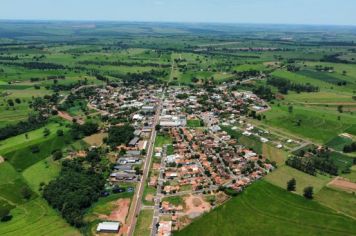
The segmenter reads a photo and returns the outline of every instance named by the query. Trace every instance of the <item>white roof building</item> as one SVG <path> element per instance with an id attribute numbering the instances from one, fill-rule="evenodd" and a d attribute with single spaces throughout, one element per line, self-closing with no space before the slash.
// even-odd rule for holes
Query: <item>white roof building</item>
<path id="1" fill-rule="evenodd" d="M 97 228 L 97 232 L 118 232 L 120 227 L 120 222 L 102 222 L 101 224 L 100 222 Z"/>

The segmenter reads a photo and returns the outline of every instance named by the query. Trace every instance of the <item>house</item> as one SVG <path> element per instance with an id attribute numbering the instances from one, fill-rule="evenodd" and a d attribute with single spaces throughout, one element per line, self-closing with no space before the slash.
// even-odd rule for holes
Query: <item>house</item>
<path id="1" fill-rule="evenodd" d="M 135 114 L 133 117 L 133 120 L 138 121 L 144 120 L 143 119 L 144 117 L 143 116 L 139 114 Z"/>
<path id="2" fill-rule="evenodd" d="M 120 222 L 101 222 L 103 223 L 99 223 L 99 225 L 97 227 L 97 232 L 104 233 L 118 233 L 120 228 Z"/>

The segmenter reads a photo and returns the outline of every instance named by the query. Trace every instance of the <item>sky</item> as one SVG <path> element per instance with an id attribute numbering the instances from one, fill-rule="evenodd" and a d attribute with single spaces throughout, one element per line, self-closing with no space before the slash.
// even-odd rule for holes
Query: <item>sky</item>
<path id="1" fill-rule="evenodd" d="M 227 23 L 301 24 L 324 25 L 356 25 L 356 0 L 0 0 L 0 19 L 48 20 L 83 20 L 126 21 L 174 22 L 204 22 Z"/>

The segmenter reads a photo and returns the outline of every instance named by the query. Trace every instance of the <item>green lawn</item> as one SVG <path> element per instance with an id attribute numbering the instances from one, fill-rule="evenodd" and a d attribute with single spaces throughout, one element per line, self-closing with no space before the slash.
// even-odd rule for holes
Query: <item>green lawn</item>
<path id="1" fill-rule="evenodd" d="M 258 181 L 246 189 L 243 193 L 238 196 L 233 198 L 225 204 L 215 209 L 211 212 L 201 217 L 185 228 L 181 231 L 174 233 L 174 235 L 182 236 L 197 235 L 222 235 L 226 236 L 235 235 L 351 235 L 356 234 L 356 221 L 321 205 L 315 201 L 307 200 L 300 196 L 288 192 L 265 181 Z"/>
<path id="2" fill-rule="evenodd" d="M 184 201 L 182 196 L 174 196 L 170 197 L 167 197 L 163 198 L 162 202 L 163 201 L 166 201 L 173 205 L 177 206 L 182 205 L 184 205 Z"/>
<path id="3" fill-rule="evenodd" d="M 314 188 L 314 192 L 316 193 L 326 185 L 331 179 L 330 177 L 318 175 L 319 176 L 312 176 L 300 171 L 288 166 L 283 166 L 278 168 L 274 171 L 266 176 L 265 179 L 266 181 L 271 183 L 282 188 L 286 189 L 287 183 L 287 181 L 293 178 L 297 179 L 296 180 L 296 193 L 300 194 L 301 196 L 303 193 L 303 189 L 308 186 L 313 186 Z"/>
<path id="4" fill-rule="evenodd" d="M 172 140 L 170 136 L 167 134 L 158 134 L 156 137 L 155 143 L 155 147 L 162 147 L 167 144 L 172 144 Z"/>
<path id="5" fill-rule="evenodd" d="M 199 127 L 203 126 L 201 124 L 201 120 L 197 119 L 192 119 L 194 120 L 188 120 L 187 122 L 187 126 L 193 128 Z"/>
<path id="6" fill-rule="evenodd" d="M 134 233 L 134 236 L 149 236 L 151 231 L 151 227 L 153 216 L 153 210 L 147 209 L 143 209 L 145 210 L 141 210 L 139 215 L 138 218 Z"/>

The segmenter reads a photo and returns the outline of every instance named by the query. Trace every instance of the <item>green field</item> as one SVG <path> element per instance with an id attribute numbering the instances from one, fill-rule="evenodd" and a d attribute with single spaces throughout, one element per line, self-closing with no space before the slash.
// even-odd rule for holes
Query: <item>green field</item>
<path id="1" fill-rule="evenodd" d="M 181 231 L 174 233 L 174 235 L 182 235 L 186 236 L 193 235 L 294 235 L 352 235 L 356 233 L 356 221 L 340 214 L 333 210 L 325 207 L 314 201 L 307 200 L 300 196 L 288 192 L 264 181 L 260 181 L 255 183 L 244 191 L 243 193 L 195 221 L 190 225 Z"/>
<path id="2" fill-rule="evenodd" d="M 60 164 L 57 162 L 53 161 L 52 157 L 50 157 L 40 161 L 26 169 L 26 170 L 22 172 L 22 175 L 27 182 L 31 189 L 39 194 L 39 187 L 41 183 L 47 184 L 59 174 L 60 170 Z"/>
<path id="3" fill-rule="evenodd" d="M 155 147 L 164 147 L 162 146 L 166 145 L 172 144 L 172 141 L 170 136 L 168 135 L 158 134 L 156 137 L 155 143 Z"/>
<path id="4" fill-rule="evenodd" d="M 137 224 L 135 228 L 134 236 L 149 236 L 151 231 L 150 227 L 151 227 L 153 216 L 153 210 L 148 209 L 144 209 L 143 211 L 142 209 L 138 217 Z"/>
<path id="5" fill-rule="evenodd" d="M 192 128 L 201 127 L 201 121 L 199 119 L 196 119 L 192 120 L 188 120 L 187 122 L 187 126 Z"/>
<path id="6" fill-rule="evenodd" d="M 320 175 L 314 176 L 309 175 L 305 173 L 288 166 L 283 166 L 278 168 L 274 171 L 266 176 L 265 179 L 266 181 L 271 183 L 284 189 L 286 189 L 287 183 L 290 179 L 295 178 L 296 180 L 296 193 L 300 194 L 301 196 L 303 193 L 303 189 L 308 186 L 313 186 L 314 190 L 316 193 L 324 187 L 331 179 L 330 177 Z"/>
<path id="7" fill-rule="evenodd" d="M 340 115 L 335 112 L 309 108 L 300 106 L 294 106 L 292 114 L 288 113 L 288 106 L 279 106 L 273 105 L 272 110 L 265 113 L 267 118 L 263 122 L 264 124 L 272 126 L 302 137 L 304 137 L 313 141 L 324 143 L 328 142 L 341 133 L 345 132 L 349 128 L 351 127 L 354 121 L 354 117 L 351 115 Z M 298 120 L 302 120 L 300 126 L 296 125 Z M 338 120 L 338 116 L 341 116 L 341 120 Z"/>
<path id="8" fill-rule="evenodd" d="M 322 204 L 346 215 L 351 217 L 356 218 L 356 198 L 355 194 L 353 194 L 326 187 L 324 187 L 316 194 L 315 199 Z"/>
<path id="9" fill-rule="evenodd" d="M 0 203 L 4 203 L 4 202 L 11 206 L 12 209 L 10 213 L 13 217 L 9 222 L 0 222 L 0 235 L 12 236 L 23 235 L 35 236 L 40 235 L 67 235 L 65 236 L 79 235 L 79 232 L 75 229 L 71 227 L 62 219 L 58 213 L 54 210 L 43 200 L 36 194 L 32 192 L 32 196 L 30 200 L 24 200 L 21 193 L 21 189 L 27 186 L 26 181 L 9 163 L 5 162 L 5 163 L 0 164 L 0 179 L 2 180 L 0 184 Z M 40 173 L 35 177 L 40 178 Z M 5 207 L 1 204 L 0 207 Z"/>

